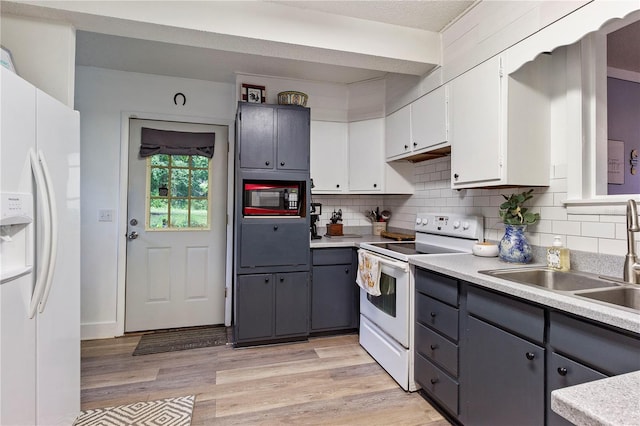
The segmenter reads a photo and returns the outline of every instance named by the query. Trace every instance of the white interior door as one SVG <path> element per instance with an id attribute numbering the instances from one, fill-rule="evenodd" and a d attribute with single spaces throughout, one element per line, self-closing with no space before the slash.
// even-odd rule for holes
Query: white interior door
<path id="1" fill-rule="evenodd" d="M 128 239 L 127 248 L 125 328 L 126 332 L 224 323 L 225 291 L 227 169 L 228 128 L 223 126 L 130 119 L 128 190 Z M 212 160 L 199 156 L 177 156 L 157 155 L 143 159 L 139 157 L 141 127 L 186 132 L 215 132 L 214 154 Z"/>

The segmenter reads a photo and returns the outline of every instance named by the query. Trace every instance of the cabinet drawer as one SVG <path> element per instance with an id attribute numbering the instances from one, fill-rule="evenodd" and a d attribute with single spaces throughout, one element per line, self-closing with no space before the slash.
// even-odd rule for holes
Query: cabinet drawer
<path id="1" fill-rule="evenodd" d="M 443 403 L 446 408 L 454 414 L 458 415 L 458 383 L 452 379 L 438 368 L 418 353 L 415 353 L 415 381 L 431 396 Z"/>
<path id="2" fill-rule="evenodd" d="M 544 309 L 535 306 L 473 287 L 469 287 L 467 302 L 468 311 L 475 316 L 483 318 L 494 324 L 537 342 L 542 343 L 544 336 Z"/>
<path id="3" fill-rule="evenodd" d="M 309 265 L 310 253 L 308 225 L 302 221 L 294 223 L 241 223 L 240 260 L 240 267 L 247 268 L 271 266 Z"/>
<path id="4" fill-rule="evenodd" d="M 433 273 L 416 267 L 416 289 L 421 292 L 453 306 L 458 306 L 458 281 L 452 278 Z"/>
<path id="5" fill-rule="evenodd" d="M 611 375 L 616 375 L 626 373 L 640 369 L 640 339 L 593 324 L 566 316 L 552 311 L 551 315 L 549 340 L 551 345 L 556 351 L 589 365 L 598 370 Z"/>
<path id="6" fill-rule="evenodd" d="M 458 346 L 421 324 L 416 324 L 415 348 L 419 353 L 440 366 L 452 375 L 458 377 Z"/>
<path id="7" fill-rule="evenodd" d="M 337 249 L 313 249 L 312 252 L 313 261 L 313 265 L 328 265 L 347 264 L 351 264 L 353 259 L 353 248 L 339 248 Z"/>
<path id="8" fill-rule="evenodd" d="M 452 307 L 419 292 L 416 292 L 416 320 L 440 332 L 455 341 L 458 341 L 458 309 Z"/>

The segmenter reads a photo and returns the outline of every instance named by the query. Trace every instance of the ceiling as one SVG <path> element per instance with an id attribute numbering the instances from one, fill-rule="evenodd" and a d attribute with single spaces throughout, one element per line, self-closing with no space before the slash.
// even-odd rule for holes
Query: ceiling
<path id="1" fill-rule="evenodd" d="M 320 53 L 312 58 L 293 59 L 269 54 L 268 49 L 265 55 L 190 45 L 182 41 L 176 43 L 110 34 L 102 31 L 90 31 L 90 26 L 80 23 L 77 27 L 76 65 L 93 66 L 126 71 L 222 82 L 235 82 L 236 73 L 267 75 L 290 78 L 342 83 L 351 83 L 380 77 L 390 72 L 405 73 L 401 67 L 395 72 L 392 66 L 382 71 L 378 66 L 354 65 L 348 64 L 356 56 L 343 52 L 343 61 L 325 61 Z M 382 1 L 267 1 L 299 12 L 303 10 L 323 13 L 327 20 L 348 17 L 438 33 L 473 5 L 474 1 L 429 0 L 425 1 L 386 0 Z M 415 75 L 430 68 L 418 68 L 420 72 L 407 72 Z"/>

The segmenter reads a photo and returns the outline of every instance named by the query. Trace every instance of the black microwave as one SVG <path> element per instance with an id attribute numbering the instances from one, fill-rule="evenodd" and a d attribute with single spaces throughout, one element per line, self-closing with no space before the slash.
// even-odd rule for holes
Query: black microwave
<path id="1" fill-rule="evenodd" d="M 300 216 L 300 214 L 304 198 L 304 182 L 278 181 L 258 181 L 252 180 L 243 182 L 243 216 Z"/>

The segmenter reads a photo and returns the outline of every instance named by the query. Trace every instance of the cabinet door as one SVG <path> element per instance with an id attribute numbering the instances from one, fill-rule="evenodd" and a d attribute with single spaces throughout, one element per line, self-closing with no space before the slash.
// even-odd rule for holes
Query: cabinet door
<path id="1" fill-rule="evenodd" d="M 442 86 L 437 89 L 416 100 L 411 105 L 411 149 L 415 152 L 421 151 L 439 144 L 445 144 L 447 141 L 447 118 L 446 87 Z"/>
<path id="2" fill-rule="evenodd" d="M 462 421 L 467 425 L 544 425 L 544 349 L 540 347 L 475 318 L 468 316 L 466 345 L 463 350 L 465 367 L 464 376 L 460 384 L 463 397 L 464 412 Z"/>
<path id="3" fill-rule="evenodd" d="M 304 221 L 290 222 L 276 222 L 269 221 L 257 223 L 241 223 L 240 255 L 240 268 L 247 268 L 269 266 L 279 266 L 308 265 L 310 256 L 309 233 L 308 225 Z"/>
<path id="4" fill-rule="evenodd" d="M 571 360 L 560 355 L 555 352 L 551 354 L 547 371 L 547 381 L 548 385 L 547 400 L 547 425 L 552 426 L 568 426 L 572 424 L 551 410 L 550 400 L 551 402 L 550 393 L 554 390 L 576 385 L 592 381 L 606 378 L 607 376 L 584 365 Z"/>
<path id="5" fill-rule="evenodd" d="M 258 274 L 254 275 L 241 275 L 237 277 L 236 312 L 236 325 L 237 339 L 242 340 L 263 339 L 272 337 L 273 331 L 273 308 L 274 304 L 273 279 L 273 274 Z"/>
<path id="6" fill-rule="evenodd" d="M 276 167 L 280 170 L 300 170 L 305 171 L 309 169 L 310 129 L 309 110 L 305 108 L 300 107 L 298 108 L 277 108 L 277 162 Z"/>
<path id="7" fill-rule="evenodd" d="M 385 120 L 385 154 L 387 159 L 398 157 L 404 154 L 408 154 L 412 151 L 411 134 L 411 106 L 408 105 L 387 116 Z"/>
<path id="8" fill-rule="evenodd" d="M 310 170 L 314 185 L 312 189 L 312 193 L 340 193 L 347 190 L 347 163 L 348 141 L 348 123 L 311 121 L 311 165 Z"/>
<path id="9" fill-rule="evenodd" d="M 384 136 L 384 119 L 375 119 L 349 123 L 349 190 L 356 191 L 378 192 L 383 190 L 384 174 L 383 140 Z"/>
<path id="10" fill-rule="evenodd" d="M 450 119 L 451 163 L 452 183 L 453 187 L 462 187 L 466 184 L 476 182 L 487 182 L 499 180 L 502 172 L 501 97 L 502 80 L 500 68 L 500 57 L 494 57 L 456 78 L 450 83 Z"/>
<path id="11" fill-rule="evenodd" d="M 354 300 L 356 295 L 355 274 L 355 268 L 350 264 L 343 264 L 339 265 L 332 265 L 314 266 L 312 272 L 311 317 L 311 331 L 316 331 L 336 329 L 346 329 L 355 327 L 355 321 Z"/>
<path id="12" fill-rule="evenodd" d="M 275 292 L 275 333 L 276 337 L 294 335 L 304 335 L 308 334 L 309 328 L 309 276 L 308 272 L 276 273 Z"/>
<path id="13" fill-rule="evenodd" d="M 274 142 L 275 138 L 274 121 L 274 109 L 267 107 L 246 104 L 241 106 L 239 114 L 239 133 L 238 137 L 239 145 L 239 163 L 241 168 L 266 169 L 272 169 L 274 166 L 275 152 Z"/>

